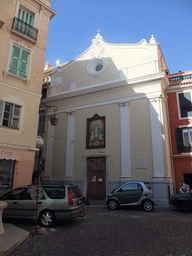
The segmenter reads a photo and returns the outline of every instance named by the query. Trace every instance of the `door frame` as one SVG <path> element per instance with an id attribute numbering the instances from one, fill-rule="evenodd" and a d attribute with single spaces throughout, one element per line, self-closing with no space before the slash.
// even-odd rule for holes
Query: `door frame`
<path id="1" fill-rule="evenodd" d="M 108 160 L 109 154 L 107 153 L 100 153 L 96 154 L 87 154 L 83 155 L 84 161 L 83 179 L 84 180 L 83 189 L 83 196 L 87 196 L 87 158 L 98 158 L 105 157 L 106 159 L 106 194 L 105 198 L 107 198 L 108 184 Z"/>

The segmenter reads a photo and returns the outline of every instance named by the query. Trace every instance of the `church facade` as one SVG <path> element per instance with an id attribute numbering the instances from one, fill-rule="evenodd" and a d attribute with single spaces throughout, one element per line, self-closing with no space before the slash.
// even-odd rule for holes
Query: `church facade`
<path id="1" fill-rule="evenodd" d="M 50 106 L 57 106 L 57 117 L 59 121 L 57 125 L 53 127 L 48 121 L 46 128 L 46 151 L 44 181 L 70 182 L 79 186 L 84 196 L 89 195 L 91 199 L 105 200 L 108 193 L 113 189 L 125 182 L 131 180 L 151 182 L 156 205 L 167 205 L 174 190 L 173 179 L 173 171 L 170 146 L 166 89 L 170 85 L 167 77 L 168 69 L 159 45 L 152 35 L 149 43 L 144 39 L 134 44 L 114 44 L 106 43 L 99 31 L 91 45 L 86 51 L 72 61 L 56 67 L 52 70 L 50 86 L 47 91 L 47 98 L 42 101 Z M 53 114 L 48 111 L 47 116 Z"/>

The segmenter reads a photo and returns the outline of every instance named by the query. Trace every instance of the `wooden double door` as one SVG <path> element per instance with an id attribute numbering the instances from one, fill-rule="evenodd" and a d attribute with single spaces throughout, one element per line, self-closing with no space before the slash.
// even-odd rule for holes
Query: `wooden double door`
<path id="1" fill-rule="evenodd" d="M 97 200 L 105 200 L 106 198 L 106 157 L 89 157 L 91 158 L 87 158 L 87 194 L 89 195 L 90 199 Z"/>

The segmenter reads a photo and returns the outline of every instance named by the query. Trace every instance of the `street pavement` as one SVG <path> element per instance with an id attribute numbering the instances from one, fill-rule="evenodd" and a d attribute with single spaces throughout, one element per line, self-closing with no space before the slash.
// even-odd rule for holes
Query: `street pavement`
<path id="1" fill-rule="evenodd" d="M 105 205 L 97 203 L 85 207 L 85 217 L 81 217 L 74 220 L 57 222 L 53 227 L 49 228 L 38 227 L 38 231 L 44 233 L 40 235 L 31 236 L 27 239 L 13 251 L 8 255 L 13 256 L 49 256 L 53 255 L 76 256 L 128 256 L 192 256 L 192 212 L 182 212 L 171 207 L 167 208 L 163 207 L 155 207 L 153 212 L 145 212 L 138 208 L 129 208 L 125 207 L 111 212 Z M 34 232 L 34 221 L 17 221 L 11 221 L 11 223 L 27 231 Z"/>

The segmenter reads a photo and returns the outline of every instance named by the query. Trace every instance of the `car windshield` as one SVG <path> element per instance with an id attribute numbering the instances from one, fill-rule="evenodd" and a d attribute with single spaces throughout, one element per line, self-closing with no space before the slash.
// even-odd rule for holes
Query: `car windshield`
<path id="1" fill-rule="evenodd" d="M 145 186 L 150 190 L 152 190 L 151 184 L 148 182 L 144 182 Z"/>

